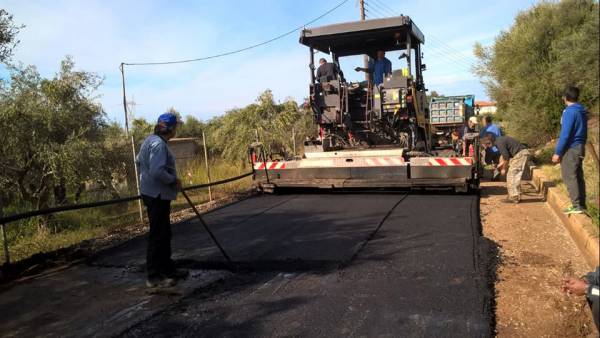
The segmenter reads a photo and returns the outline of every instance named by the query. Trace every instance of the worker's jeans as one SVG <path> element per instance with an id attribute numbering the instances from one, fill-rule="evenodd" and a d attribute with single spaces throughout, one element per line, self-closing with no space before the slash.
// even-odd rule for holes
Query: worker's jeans
<path id="1" fill-rule="evenodd" d="M 567 149 L 561 159 L 561 167 L 562 179 L 566 186 L 573 206 L 585 209 L 586 207 L 586 199 L 585 184 L 583 172 L 583 161 L 585 154 L 585 149 L 584 145 L 578 145 Z"/>
<path id="2" fill-rule="evenodd" d="M 160 195 L 156 198 L 142 195 L 143 201 L 147 208 L 148 215 L 150 226 L 148 237 L 147 256 L 147 271 L 148 279 L 158 279 L 170 275 L 174 270 L 174 263 L 171 259 L 171 239 L 170 216 L 170 200 L 161 200 Z"/>
<path id="3" fill-rule="evenodd" d="M 520 185 L 522 176 L 530 156 L 529 149 L 525 149 L 520 151 L 511 159 L 510 158 L 509 167 L 507 173 L 507 183 L 508 197 L 511 199 L 520 199 L 521 191 Z"/>

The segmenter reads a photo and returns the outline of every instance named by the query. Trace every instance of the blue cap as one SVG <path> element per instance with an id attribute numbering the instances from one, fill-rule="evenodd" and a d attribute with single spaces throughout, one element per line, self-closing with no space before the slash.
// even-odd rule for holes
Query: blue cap
<path id="1" fill-rule="evenodd" d="M 157 124 L 163 126 L 168 129 L 170 129 L 174 127 L 177 123 L 177 116 L 172 113 L 168 112 L 162 114 L 158 117 Z"/>

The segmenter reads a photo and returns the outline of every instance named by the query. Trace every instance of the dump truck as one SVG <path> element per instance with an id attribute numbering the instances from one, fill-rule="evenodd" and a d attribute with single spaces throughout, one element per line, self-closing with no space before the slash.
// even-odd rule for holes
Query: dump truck
<path id="1" fill-rule="evenodd" d="M 432 124 L 429 117 L 423 73 L 427 67 L 422 62 L 422 46 L 425 42 L 424 35 L 408 15 L 386 18 L 343 23 L 303 29 L 300 36 L 300 43 L 308 48 L 310 78 L 309 91 L 309 102 L 318 136 L 304 141 L 304 155 L 300 159 L 272 161 L 259 142 L 252 145 L 249 150 L 255 172 L 254 177 L 257 188 L 266 192 L 272 192 L 284 188 L 319 188 L 323 189 L 378 188 L 452 188 L 458 191 L 467 191 L 478 186 L 478 151 L 473 151 L 473 156 L 459 157 L 441 156 L 432 146 Z M 367 55 L 374 60 L 379 49 L 398 56 L 392 63 L 393 71 L 385 76 L 383 83 L 376 85 L 371 81 L 348 82 L 341 71 L 334 77 L 317 79 L 315 75 L 315 52 L 326 53 L 339 70 L 347 57 Z"/>
<path id="2" fill-rule="evenodd" d="M 452 132 L 457 131 L 462 132 L 462 129 L 468 119 L 475 115 L 475 99 L 474 95 L 461 95 L 457 96 L 446 96 L 432 97 L 429 104 L 429 118 L 431 127 L 432 141 L 433 148 L 442 149 L 452 147 L 452 141 L 451 136 Z"/>

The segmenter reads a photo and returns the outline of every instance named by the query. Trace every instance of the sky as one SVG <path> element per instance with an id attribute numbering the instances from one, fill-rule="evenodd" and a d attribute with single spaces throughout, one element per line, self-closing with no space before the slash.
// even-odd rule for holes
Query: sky
<path id="1" fill-rule="evenodd" d="M 290 0 L 150 1 L 117 0 L 41 1 L 3 0 L 1 6 L 14 16 L 13 22 L 25 25 L 18 36 L 20 41 L 12 60 L 36 66 L 41 75 L 50 78 L 58 72 L 61 61 L 68 55 L 73 57 L 77 69 L 96 73 L 105 79 L 96 94 L 109 119 L 123 124 L 122 90 L 119 66 L 121 62 L 129 63 L 180 60 L 208 56 L 242 48 L 262 42 L 304 25 L 339 4 L 343 0 Z M 152 120 L 170 107 L 202 120 L 207 120 L 228 110 L 252 103 L 266 89 L 272 90 L 276 100 L 281 101 L 291 97 L 301 103 L 308 94 L 309 72 L 309 49 L 298 43 L 298 31 L 271 43 L 237 54 L 194 63 L 154 66 L 125 66 L 127 99 L 136 103 L 131 106 L 132 115 Z M 425 36 L 424 62 L 427 66 L 424 76 L 427 89 L 447 95 L 475 94 L 476 99 L 488 100 L 485 89 L 470 69 L 475 60 L 472 50 L 476 42 L 490 46 L 501 31 L 509 29 L 518 13 L 532 6 L 535 0 L 501 0 L 495 1 L 447 0 L 366 0 L 367 19 L 403 14 L 410 16 Z M 358 0 L 348 0 L 342 6 L 307 27 L 359 20 Z M 339 60 L 348 80 L 359 80 L 362 75 L 353 71 L 354 67 L 363 65 L 360 57 Z M 0 78 L 8 78 L 7 70 L 0 65 Z M 395 57 L 391 63 L 400 63 Z"/>

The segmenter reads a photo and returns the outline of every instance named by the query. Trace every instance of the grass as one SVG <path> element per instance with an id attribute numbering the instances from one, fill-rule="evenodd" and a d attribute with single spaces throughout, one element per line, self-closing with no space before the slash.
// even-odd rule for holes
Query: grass
<path id="1" fill-rule="evenodd" d="M 586 185 L 586 197 L 588 213 L 592 220 L 596 231 L 600 230 L 599 218 L 598 197 L 600 193 L 599 190 L 599 172 L 590 155 L 584 158 L 584 177 Z M 544 176 L 553 181 L 561 192 L 568 196 L 568 192 L 565 184 L 563 183 L 561 175 L 560 165 L 549 163 L 550 161 L 546 159 L 547 152 L 553 153 L 553 146 L 547 145 L 533 160 L 540 166 Z"/>
<path id="2" fill-rule="evenodd" d="M 12 262 L 23 260 L 37 253 L 49 252 L 74 245 L 86 240 L 105 237 L 116 230 L 139 222 L 139 215 L 138 202 L 134 201 L 115 205 L 57 213 L 51 216 L 45 231 L 38 230 L 39 218 L 33 218 L 11 223 L 6 226 L 10 257 Z M 230 164 L 220 159 L 215 159 L 209 163 L 212 182 L 240 175 L 249 171 L 249 166 Z M 185 186 L 208 183 L 208 176 L 204 162 L 198 160 L 179 170 L 179 174 Z M 218 199 L 232 194 L 250 189 L 252 182 L 251 176 L 243 179 L 211 188 L 212 199 Z M 187 192 L 195 204 L 200 204 L 209 201 L 208 189 L 204 188 Z M 178 211 L 189 207 L 183 196 L 179 195 L 177 200 L 172 202 L 172 211 Z M 0 265 L 6 261 L 4 255 L 0 254 Z M 0 245 L 4 245 L 2 237 Z"/>

